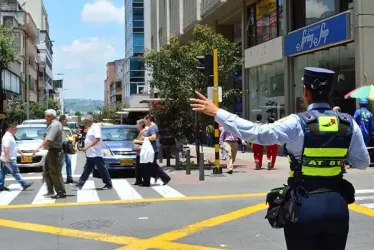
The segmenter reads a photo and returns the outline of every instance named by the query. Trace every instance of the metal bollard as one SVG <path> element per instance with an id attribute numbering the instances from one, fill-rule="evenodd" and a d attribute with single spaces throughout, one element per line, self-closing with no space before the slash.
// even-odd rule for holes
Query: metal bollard
<path id="1" fill-rule="evenodd" d="M 162 147 L 158 155 L 159 157 L 159 163 L 162 164 L 163 164 L 163 150 Z"/>
<path id="2" fill-rule="evenodd" d="M 202 153 L 200 153 L 199 171 L 199 179 L 200 181 L 204 181 L 205 176 L 204 167 L 204 154 Z"/>
<path id="3" fill-rule="evenodd" d="M 190 153 L 190 149 L 187 149 L 186 154 L 186 175 L 190 175 L 191 173 L 191 162 Z"/>
<path id="4" fill-rule="evenodd" d="M 170 160 L 171 156 L 170 151 L 170 147 L 168 147 L 166 151 L 166 155 L 167 159 L 166 158 L 167 164 L 167 166 L 170 167 L 171 165 Z"/>

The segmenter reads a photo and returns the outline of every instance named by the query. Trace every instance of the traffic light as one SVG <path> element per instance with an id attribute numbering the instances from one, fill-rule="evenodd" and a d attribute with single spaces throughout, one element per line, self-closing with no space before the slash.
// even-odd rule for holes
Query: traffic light
<path id="1" fill-rule="evenodd" d="M 198 71 L 199 71 L 203 74 L 207 76 L 213 76 L 213 58 L 212 54 L 207 54 L 204 56 L 198 56 L 196 57 L 200 64 L 196 67 Z"/>

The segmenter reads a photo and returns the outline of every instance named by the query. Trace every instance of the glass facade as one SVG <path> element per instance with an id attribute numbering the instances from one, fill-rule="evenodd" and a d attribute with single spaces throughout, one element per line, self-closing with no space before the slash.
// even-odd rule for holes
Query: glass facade
<path id="1" fill-rule="evenodd" d="M 292 14 L 293 21 L 293 25 L 292 29 L 295 30 L 322 20 L 342 12 L 348 10 L 349 3 L 350 3 L 354 0 L 293 0 L 293 8 L 298 11 L 293 11 Z"/>
<path id="2" fill-rule="evenodd" d="M 342 111 L 344 112 L 353 114 L 355 109 L 355 99 L 344 99 L 344 95 L 353 89 L 355 89 L 355 54 L 354 43 L 347 44 L 299 56 L 294 58 L 294 74 L 296 105 L 296 112 L 301 112 L 307 110 L 302 100 L 302 84 L 301 79 L 303 76 L 304 68 L 309 66 L 327 68 L 335 71 L 337 76 L 333 89 L 331 100 L 331 105 L 341 107 Z"/>
<path id="3" fill-rule="evenodd" d="M 262 43 L 283 35 L 283 0 L 261 0 L 248 7 L 247 38 L 247 47 L 251 47 Z"/>
<path id="4" fill-rule="evenodd" d="M 131 95 L 136 94 L 142 93 L 145 83 L 145 71 L 144 63 L 141 58 L 144 53 L 144 0 L 125 0 L 125 7 L 126 11 L 125 16 L 125 38 L 126 42 L 125 53 L 126 62 L 125 62 L 124 85 L 124 94 L 123 96 L 124 98 Z"/>
<path id="5" fill-rule="evenodd" d="M 284 65 L 283 61 L 279 61 L 273 63 L 251 68 L 247 70 L 247 79 L 248 79 L 246 88 L 249 89 L 250 99 L 249 97 L 250 115 L 249 120 L 255 121 L 256 115 L 258 114 L 262 114 L 263 122 L 266 122 L 268 117 L 272 116 L 276 119 L 279 119 L 285 116 L 284 103 L 285 105 L 284 78 Z"/>

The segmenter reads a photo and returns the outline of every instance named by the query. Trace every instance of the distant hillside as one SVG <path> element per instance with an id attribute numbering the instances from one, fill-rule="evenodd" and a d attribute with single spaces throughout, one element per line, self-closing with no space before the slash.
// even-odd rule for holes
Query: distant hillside
<path id="1" fill-rule="evenodd" d="M 98 110 L 98 107 L 101 107 L 100 108 L 104 106 L 104 101 L 100 100 L 82 99 L 64 99 L 64 109 L 69 112 L 70 110 L 82 112 L 80 113 L 93 112 L 94 112 Z"/>

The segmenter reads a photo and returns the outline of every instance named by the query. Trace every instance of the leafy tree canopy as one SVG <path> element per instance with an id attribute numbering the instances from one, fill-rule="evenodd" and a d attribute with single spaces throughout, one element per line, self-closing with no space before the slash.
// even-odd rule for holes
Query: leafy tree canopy
<path id="1" fill-rule="evenodd" d="M 213 49 L 218 49 L 219 63 L 219 76 L 220 84 L 223 88 L 223 106 L 228 104 L 233 101 L 234 97 L 241 94 L 240 90 L 227 91 L 230 87 L 224 83 L 233 78 L 235 72 L 241 67 L 242 63 L 240 47 L 234 43 L 232 43 L 220 34 L 215 33 L 209 26 L 197 25 L 193 31 L 193 39 L 187 44 L 180 44 L 177 38 L 171 38 L 170 43 L 162 48 L 158 51 L 149 51 L 145 54 L 144 59 L 146 64 L 152 71 L 152 79 L 150 83 L 152 87 L 156 87 L 159 91 L 160 95 L 164 100 L 161 108 L 151 110 L 160 126 L 167 130 L 177 139 L 182 139 L 194 132 L 194 120 L 195 115 L 191 110 L 189 102 L 189 98 L 193 97 L 195 88 L 205 94 L 208 86 L 208 78 L 195 69 L 198 64 L 196 56 L 212 53 Z"/>
<path id="2" fill-rule="evenodd" d="M 100 109 L 100 113 L 98 114 L 96 118 L 97 120 L 102 121 L 105 119 L 106 119 L 110 120 L 114 122 L 119 119 L 120 119 L 121 115 L 116 113 L 120 111 L 123 109 L 128 107 L 128 105 L 124 103 L 120 102 L 122 103 L 112 104 L 111 104 L 107 106 Z"/>
<path id="3" fill-rule="evenodd" d="M 13 42 L 13 38 L 10 34 L 9 30 L 4 27 L 4 26 L 0 24 L 0 70 L 7 68 L 9 63 L 14 61 L 15 59 L 15 55 L 16 55 Z"/>

